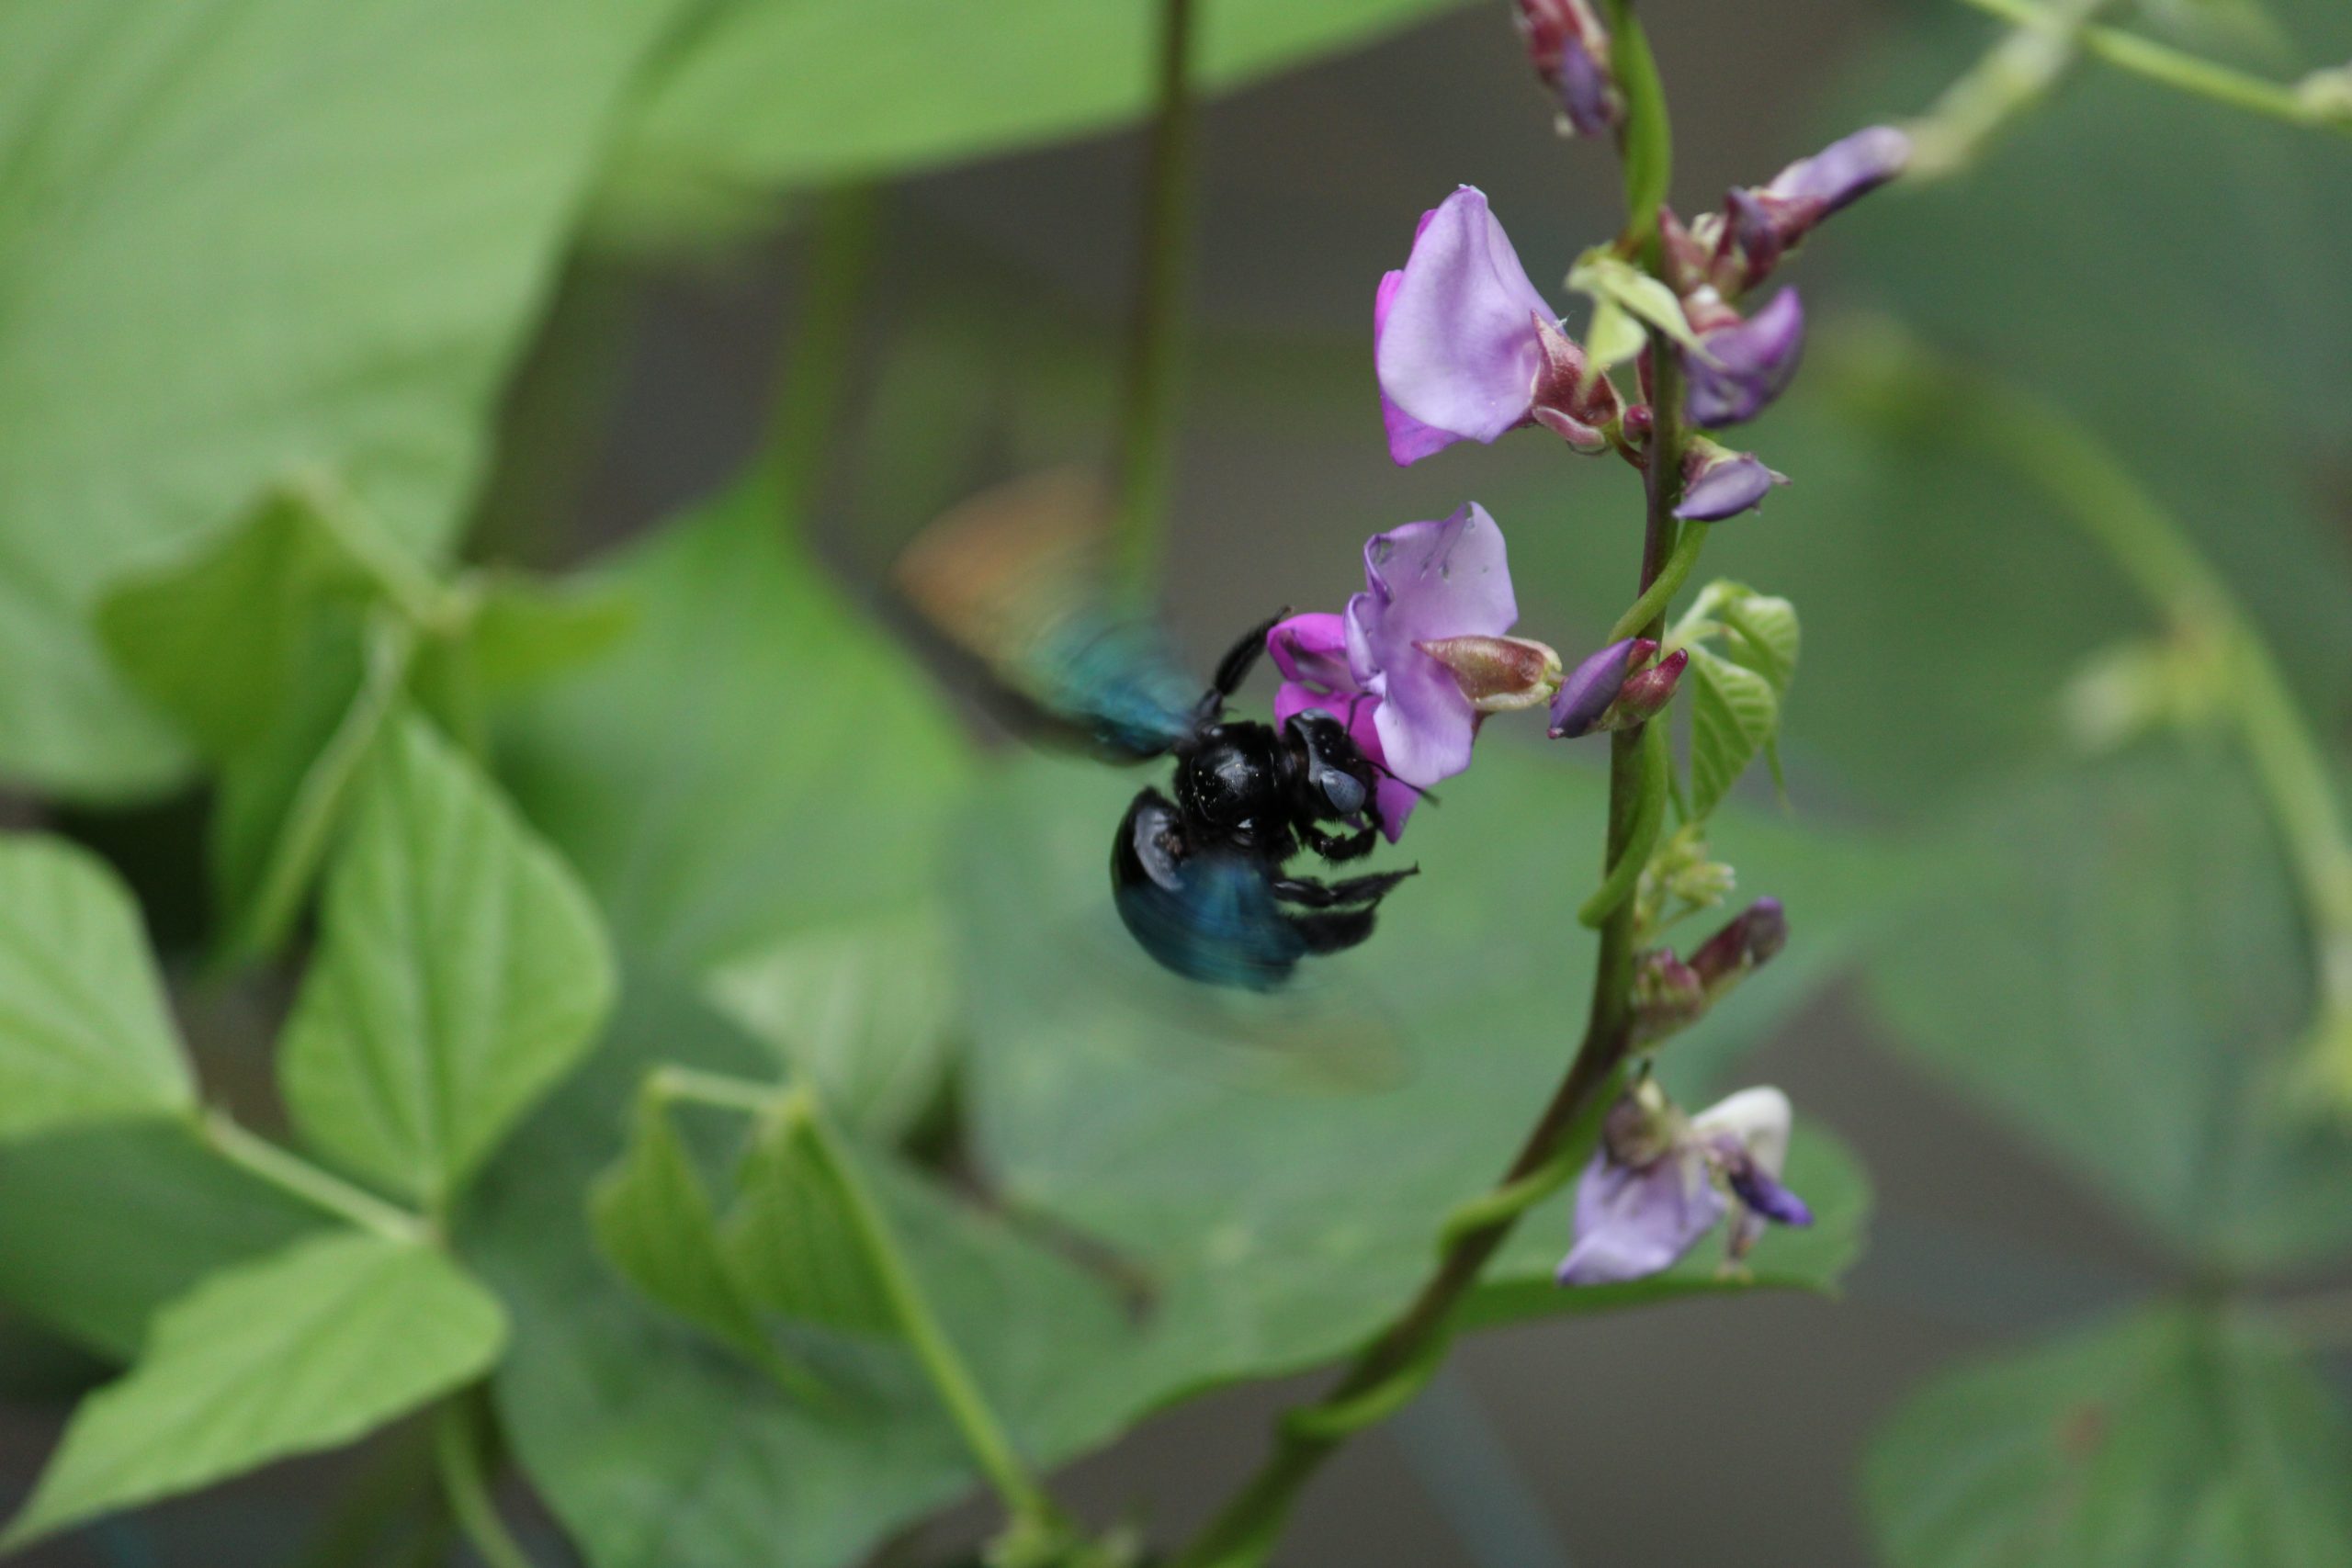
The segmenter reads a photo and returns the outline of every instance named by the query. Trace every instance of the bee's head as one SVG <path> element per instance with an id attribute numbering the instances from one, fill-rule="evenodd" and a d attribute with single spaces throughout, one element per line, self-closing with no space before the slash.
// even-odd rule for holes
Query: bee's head
<path id="1" fill-rule="evenodd" d="M 1374 807 L 1376 772 L 1335 716 L 1313 708 L 1292 716 L 1283 726 L 1286 758 L 1293 776 L 1292 794 L 1297 807 L 1312 819 L 1352 820 Z"/>

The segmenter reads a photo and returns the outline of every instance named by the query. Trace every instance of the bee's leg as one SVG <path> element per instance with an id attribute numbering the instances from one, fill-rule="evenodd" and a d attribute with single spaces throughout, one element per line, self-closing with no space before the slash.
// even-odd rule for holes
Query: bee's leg
<path id="1" fill-rule="evenodd" d="M 1375 906 L 1396 885 L 1418 873 L 1418 866 L 1327 884 L 1317 879 L 1305 877 L 1274 879 L 1270 886 L 1277 898 L 1311 909 L 1329 909 L 1351 905 Z"/>
<path id="2" fill-rule="evenodd" d="M 1336 863 L 1362 858 L 1372 853 L 1377 843 L 1378 829 L 1370 826 L 1348 834 L 1335 834 L 1311 824 L 1301 828 L 1302 834 L 1311 847 L 1326 861 Z"/>
<path id="3" fill-rule="evenodd" d="M 1369 908 L 1288 916 L 1291 926 L 1300 934 L 1309 953 L 1330 953 L 1352 947 L 1368 939 L 1374 927 L 1374 910 Z"/>
<path id="4" fill-rule="evenodd" d="M 1211 692 L 1204 696 L 1201 706 L 1204 714 L 1212 716 L 1237 692 L 1264 650 L 1268 635 L 1290 612 L 1286 609 L 1246 634 L 1228 649 L 1217 667 Z"/>

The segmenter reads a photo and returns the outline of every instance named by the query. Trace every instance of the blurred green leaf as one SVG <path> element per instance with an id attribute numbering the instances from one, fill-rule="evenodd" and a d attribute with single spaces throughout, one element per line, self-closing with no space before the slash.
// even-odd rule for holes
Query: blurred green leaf
<path id="1" fill-rule="evenodd" d="M 367 522 L 349 508 L 327 505 L 314 487 L 290 486 L 273 491 L 238 526 L 200 540 L 196 549 L 166 566 L 130 574 L 100 598 L 95 619 L 99 637 L 123 676 L 206 755 L 218 761 L 261 741 L 292 695 L 316 621 L 330 602 L 383 589 L 382 573 L 391 573 L 406 587 L 426 581 L 392 542 L 367 533 Z"/>
<path id="2" fill-rule="evenodd" d="M 631 550 L 605 579 L 637 605 L 636 630 L 608 655 L 517 708 L 505 736 L 504 772 L 526 811 L 571 859 L 603 904 L 622 946 L 692 974 L 763 950 L 790 935 L 862 917 L 902 912 L 930 889 L 944 818 L 968 773 L 962 742 L 912 662 L 856 615 L 784 531 L 766 491 L 749 484 Z"/>
<path id="3" fill-rule="evenodd" d="M 2287 1104 L 2283 1075 L 2310 1013 L 2312 985 L 2295 896 L 2259 798 L 2233 758 L 2174 743 L 2025 784 L 1956 829 L 1942 886 L 1870 965 L 1870 990 L 1894 1025 L 1896 1043 L 1974 1098 L 2046 1141 L 2077 1174 L 2155 1235 L 2192 1257 L 2226 1270 L 2278 1267 L 2324 1255 L 2352 1236 L 2352 1214 L 2341 1199 L 2352 1179 L 2352 1136 Z"/>
<path id="4" fill-rule="evenodd" d="M 1865 1481 L 1871 1517 L 1890 1568 L 2318 1568 L 2352 1560 L 2352 1511 L 2342 1478 L 2352 1470 L 2352 1435 L 2312 1367 L 2286 1345 L 2252 1325 L 2192 1310 L 2157 1310 L 1945 1375 L 1912 1399 L 1872 1445 Z"/>
<path id="5" fill-rule="evenodd" d="M 815 1122 L 815 1104 L 807 1095 L 793 1092 L 760 1118 L 738 1172 L 739 1201 L 723 1225 L 722 1243 L 732 1273 L 752 1303 L 789 1318 L 853 1333 L 888 1333 L 896 1324 L 881 1282 L 857 1234 L 851 1198 Z"/>
<path id="6" fill-rule="evenodd" d="M 505 1333 L 503 1312 L 494 1298 L 434 1249 L 369 1235 L 343 1233 L 302 1242 L 271 1258 L 217 1274 L 161 1312 L 141 1359 L 129 1374 L 84 1402 L 28 1503 L 0 1539 L 0 1549 L 16 1547 L 99 1514 L 194 1489 L 283 1457 L 338 1446 L 483 1372 L 495 1359 Z"/>
<path id="7" fill-rule="evenodd" d="M 602 221 L 625 232 L 740 220 L 760 195 L 916 169 L 1110 128 L 1145 113 L 1152 99 L 1158 0 L 1003 0 L 980 7 L 948 0 L 734 0 L 710 8 L 676 42 L 624 130 L 600 205 Z M 1458 0 L 1203 0 L 1195 78 L 1204 91 L 1218 92 L 1394 31 L 1462 3 Z"/>
<path id="8" fill-rule="evenodd" d="M 84 1122 L 175 1115 L 193 1109 L 195 1090 L 134 901 L 111 869 L 90 853 L 62 840 L 31 836 L 0 836 L 0 1140 Z"/>
<path id="9" fill-rule="evenodd" d="M 698 1331 L 646 1304 L 616 1280 L 591 1245 L 578 1195 L 613 1157 L 637 1083 L 659 1062 L 755 1077 L 773 1060 L 674 982 L 632 974 L 604 1052 L 540 1112 L 483 1179 L 464 1241 L 516 1311 L 517 1343 L 496 1380 L 501 1413 L 524 1466 L 596 1568 L 740 1568 L 748 1561 L 821 1568 L 859 1559 L 883 1535 L 971 1487 L 968 1456 L 909 1356 L 892 1342 L 824 1336 L 808 1344 L 837 1396 L 818 1411 L 745 1359 L 714 1352 Z M 1105 1286 L 1037 1239 L 870 1151 L 866 1169 L 952 1337 L 1025 1451 L 1047 1462 L 1103 1439 L 1130 1413 L 1103 1407 L 1134 1331 Z"/>
<path id="10" fill-rule="evenodd" d="M 612 998 L 610 962 L 594 911 L 567 868 L 519 822 L 493 787 L 421 719 L 404 717 L 375 754 L 328 889 L 322 940 L 280 1044 L 280 1078 L 293 1119 L 310 1142 L 398 1192 L 436 1205 L 448 1198 L 520 1115 L 587 1052 Z"/>
<path id="11" fill-rule="evenodd" d="M 446 545 L 481 465 L 488 404 L 535 305 L 599 153 L 614 102 L 673 6 L 669 0 L 538 0 L 486 7 L 458 0 L 117 1 L 30 0 L 0 9 L 0 292 L 10 301 L 0 344 L 0 773 L 64 794 L 115 798 L 167 784 L 185 764 L 175 740 L 107 666 L 85 622 L 97 597 L 122 572 L 164 558 L 227 525 L 272 483 L 314 467 L 341 474 L 390 536 L 423 554 Z"/>
<path id="12" fill-rule="evenodd" d="M 650 1077 L 639 1093 L 623 1160 L 598 1179 L 591 1193 L 590 1214 L 595 1239 L 605 1258 L 650 1299 L 756 1359 L 767 1350 L 757 1318 L 724 1258 L 713 1201 L 673 1119 L 668 1100 Z"/>
<path id="13" fill-rule="evenodd" d="M 83 1345 L 120 1362 L 131 1359 L 155 1311 L 216 1270 L 251 1259 L 322 1228 L 321 1213 L 220 1159 L 200 1145 L 183 1122 L 144 1122 L 88 1128 L 0 1147 L 0 1299 Z"/>
<path id="14" fill-rule="evenodd" d="M 881 1136 L 907 1130 L 933 1105 L 950 1064 L 958 998 L 949 939 L 935 902 L 924 901 L 910 909 L 809 931 L 718 969 L 707 987 L 713 1005 L 755 1037 L 775 1048 L 780 1062 L 814 1084 L 824 1105 L 845 1123 Z"/>
<path id="15" fill-rule="evenodd" d="M 624 595 L 596 584 L 538 579 L 511 570 L 493 569 L 468 576 L 463 592 L 469 601 L 463 634 L 452 642 L 435 647 L 430 654 L 460 658 L 467 662 L 466 678 L 486 700 L 509 694 L 563 674 L 601 655 L 626 637 L 635 623 L 635 608 Z"/>

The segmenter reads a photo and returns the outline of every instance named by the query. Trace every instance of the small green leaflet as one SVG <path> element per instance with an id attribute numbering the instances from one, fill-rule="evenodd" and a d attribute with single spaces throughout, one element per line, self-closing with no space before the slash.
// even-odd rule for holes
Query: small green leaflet
<path id="1" fill-rule="evenodd" d="M 1596 311 L 1588 334 L 1588 352 L 1595 363 L 1605 368 L 1634 357 L 1646 340 L 1644 325 L 1683 345 L 1695 348 L 1698 343 L 1684 316 L 1680 303 L 1669 288 L 1604 245 L 1584 253 L 1567 276 L 1567 287 L 1593 299 Z"/>
<path id="2" fill-rule="evenodd" d="M 1759 594 L 1736 583 L 1718 581 L 1704 588 L 1668 637 L 1669 646 L 1689 649 L 1691 694 L 1690 805 L 1693 819 L 1704 821 L 1759 753 L 1765 754 L 1778 783 L 1777 735 L 1783 704 L 1795 672 L 1802 637 L 1794 607 L 1786 600 Z"/>

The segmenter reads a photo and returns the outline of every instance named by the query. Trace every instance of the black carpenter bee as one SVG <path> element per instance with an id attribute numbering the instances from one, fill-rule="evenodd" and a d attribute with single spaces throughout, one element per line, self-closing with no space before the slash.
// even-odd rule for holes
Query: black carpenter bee
<path id="1" fill-rule="evenodd" d="M 1118 826 L 1110 861 L 1114 901 L 1125 926 L 1147 953 L 1171 971 L 1199 981 L 1265 991 L 1288 980 L 1301 957 L 1349 949 L 1371 935 L 1379 901 L 1417 868 L 1326 881 L 1289 870 L 1306 850 L 1335 864 L 1361 859 L 1374 851 L 1380 832 L 1376 769 L 1332 715 L 1310 709 L 1275 726 L 1225 717 L 1226 706 L 1255 664 L 1279 615 L 1252 629 L 1228 650 L 1205 693 L 1187 682 L 1154 627 L 1108 614 L 1100 596 L 1073 587 L 1091 577 L 1091 537 L 1072 536 L 1066 524 L 1087 508 L 1068 479 L 1050 477 L 974 502 L 933 526 L 900 563 L 899 579 L 928 619 L 991 667 L 995 696 L 1025 729 L 1074 743 L 1109 761 L 1133 763 L 1173 757 L 1172 796 L 1148 786 L 1137 795 Z"/>

